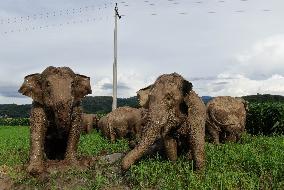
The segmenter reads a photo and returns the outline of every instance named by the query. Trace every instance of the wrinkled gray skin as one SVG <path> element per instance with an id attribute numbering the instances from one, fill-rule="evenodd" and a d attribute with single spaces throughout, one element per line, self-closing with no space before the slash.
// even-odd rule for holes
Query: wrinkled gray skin
<path id="1" fill-rule="evenodd" d="M 87 134 L 91 133 L 92 130 L 97 127 L 98 122 L 98 118 L 96 114 L 89 114 L 83 113 L 82 116 L 82 132 L 87 133 Z"/>
<path id="2" fill-rule="evenodd" d="M 145 133 L 142 136 L 141 140 L 138 145 L 125 156 L 122 161 L 122 169 L 126 170 L 140 158 L 144 155 L 155 141 L 161 139 L 164 145 L 167 157 L 173 161 L 177 160 L 178 146 L 182 135 L 182 146 L 188 147 L 188 158 L 192 158 L 195 162 L 195 168 L 199 170 L 203 169 L 205 164 L 205 152 L 204 148 L 205 144 L 205 130 L 206 108 L 203 102 L 192 89 L 192 84 L 187 81 L 181 76 L 175 73 L 171 74 L 166 74 L 159 77 L 154 84 L 137 92 L 140 104 L 149 110 L 149 116 Z"/>
<path id="3" fill-rule="evenodd" d="M 55 160 L 64 160 L 68 163 L 73 164 L 77 164 L 76 152 L 81 130 L 81 118 L 82 112 L 80 107 L 81 99 L 86 95 L 91 93 L 90 78 L 82 75 L 76 74 L 68 67 L 49 67 L 40 74 L 34 74 L 26 76 L 24 82 L 19 90 L 21 94 L 31 97 L 33 101 L 30 120 L 31 125 L 30 130 L 30 148 L 29 165 L 27 169 L 29 173 L 36 175 L 43 172 L 45 166 L 44 162 L 45 158 Z"/>
<path id="4" fill-rule="evenodd" d="M 206 129 L 206 133 L 211 141 L 215 144 L 223 143 L 228 142 L 238 142 L 242 134 L 245 130 L 246 116 L 246 112 L 248 109 L 248 102 L 241 98 L 235 98 L 228 96 L 220 96 L 214 98 L 207 103 L 207 112 Z"/>
<path id="5" fill-rule="evenodd" d="M 98 129 L 102 130 L 103 135 L 110 139 L 112 143 L 113 142 L 117 139 L 125 138 L 129 140 L 131 140 L 131 144 L 135 143 L 136 140 L 137 142 L 140 138 L 142 133 L 143 127 L 147 121 L 147 110 L 143 108 L 138 109 L 126 106 L 124 107 L 120 107 L 116 109 L 100 119 L 98 123 Z"/>

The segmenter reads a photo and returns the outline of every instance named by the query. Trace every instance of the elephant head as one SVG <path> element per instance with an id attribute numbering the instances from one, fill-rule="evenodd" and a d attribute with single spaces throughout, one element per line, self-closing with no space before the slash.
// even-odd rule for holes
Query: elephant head
<path id="1" fill-rule="evenodd" d="M 236 97 L 236 100 L 241 101 L 239 102 L 243 103 L 244 107 L 246 111 L 249 111 L 249 102 L 240 97 Z"/>
<path id="2" fill-rule="evenodd" d="M 86 95 L 91 93 L 90 78 L 82 75 L 76 74 L 68 67 L 59 67 L 57 68 L 51 66 L 47 68 L 40 74 L 39 73 L 26 76 L 24 82 L 19 90 L 22 94 L 32 98 L 34 102 L 41 104 L 45 109 L 51 110 L 54 115 L 55 121 L 58 126 L 65 127 L 70 125 L 71 117 L 72 110 L 74 106 L 79 105 L 82 98 Z"/>
<path id="3" fill-rule="evenodd" d="M 172 129 L 177 126 L 184 122 L 185 117 L 187 114 L 188 109 L 185 102 L 185 98 L 188 93 L 192 90 L 192 84 L 186 80 L 181 76 L 175 73 L 171 74 L 167 74 L 160 76 L 150 88 L 145 90 L 149 92 L 148 95 L 148 103 L 144 105 L 148 106 L 149 112 L 149 116 L 151 121 L 154 125 L 153 127 L 160 129 L 159 133 L 163 136 L 167 135 Z"/>
<path id="4" fill-rule="evenodd" d="M 166 74 L 162 75 L 156 80 L 154 84 L 146 88 L 142 89 L 138 91 L 138 96 L 140 99 L 140 104 L 145 107 L 149 109 L 149 120 L 148 124 L 147 129 L 143 135 L 139 144 L 131 151 L 126 155 L 122 162 L 122 169 L 128 169 L 136 160 L 140 158 L 155 141 L 160 137 L 165 140 L 174 131 L 185 122 L 188 117 L 194 117 L 193 114 L 189 116 L 189 112 L 195 111 L 191 100 L 189 100 L 192 96 L 192 84 L 186 80 L 180 75 L 176 73 Z M 205 106 L 203 103 L 202 108 L 202 117 L 206 118 L 205 117 Z M 196 94 L 194 92 L 194 100 Z M 205 126 L 205 120 L 204 123 Z"/>

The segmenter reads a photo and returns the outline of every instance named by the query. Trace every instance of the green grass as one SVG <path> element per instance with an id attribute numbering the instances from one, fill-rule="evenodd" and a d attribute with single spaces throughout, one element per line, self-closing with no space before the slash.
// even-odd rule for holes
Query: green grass
<path id="1" fill-rule="evenodd" d="M 117 186 L 124 187 L 127 185 L 134 189 L 284 189 L 284 136 L 273 137 L 255 136 L 246 135 L 239 144 L 230 143 L 218 146 L 210 144 L 206 144 L 206 169 L 203 173 L 197 174 L 193 172 L 191 162 L 182 157 L 175 163 L 165 160 L 158 156 L 154 158 L 145 158 L 132 167 L 127 173 L 120 173 L 119 163 L 112 165 L 108 165 L 103 163 L 99 163 L 84 171 L 73 169 L 63 172 L 57 172 L 50 174 L 48 181 L 36 179 L 31 177 L 25 173 L 24 167 L 28 160 L 29 140 L 29 131 L 27 127 L 0 127 L 0 172 L 6 171 L 18 186 L 23 185 L 40 189 L 56 189 L 56 187 L 62 187 L 66 189 L 99 189 Z M 100 133 L 95 132 L 89 135 L 82 135 L 80 139 L 79 148 L 79 156 L 94 156 L 102 154 L 118 152 L 123 152 L 128 150 L 127 142 L 123 140 L 111 145 L 107 140 L 102 137 Z"/>
<path id="2" fill-rule="evenodd" d="M 13 166 L 21 164 L 26 162 L 28 158 L 29 142 L 29 131 L 28 127 L 2 127 L 1 125 L 0 130 L 0 166 L 4 165 L 9 166 Z"/>
<path id="3" fill-rule="evenodd" d="M 195 174 L 192 170 L 192 163 L 183 158 L 181 158 L 174 164 L 168 161 L 163 160 L 159 157 L 149 160 L 143 160 L 137 165 L 132 168 L 130 174 L 130 181 L 132 181 L 135 187 L 140 185 L 141 189 L 149 187 L 157 187 L 160 189 L 272 189 L 284 189 L 284 137 L 257 137 L 245 136 L 242 140 L 242 144 L 235 144 L 231 143 L 217 146 L 210 144 L 206 144 L 206 170 L 200 174 Z"/>

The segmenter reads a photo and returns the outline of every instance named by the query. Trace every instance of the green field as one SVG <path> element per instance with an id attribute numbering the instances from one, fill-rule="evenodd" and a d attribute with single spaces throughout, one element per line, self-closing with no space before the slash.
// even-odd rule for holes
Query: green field
<path id="1" fill-rule="evenodd" d="M 210 144 L 206 144 L 207 163 L 206 170 L 200 174 L 195 174 L 192 170 L 192 163 L 186 160 L 182 157 L 175 163 L 163 159 L 159 156 L 152 158 L 145 158 L 131 168 L 131 170 L 125 173 L 120 172 L 119 163 L 110 165 L 100 162 L 91 167 L 86 170 L 77 170 L 74 168 L 64 172 L 53 172 L 46 178 L 34 178 L 28 175 L 25 171 L 25 166 L 28 160 L 29 140 L 29 132 L 28 127 L 0 127 L 0 176 L 6 174 L 13 180 L 15 189 L 52 189 L 126 189 L 128 186 L 131 189 L 284 189 L 284 136 L 273 137 L 255 136 L 245 135 L 240 144 L 227 144 L 218 146 Z M 82 135 L 80 140 L 79 151 L 79 156 L 94 156 L 102 154 L 127 151 L 128 147 L 126 141 L 120 141 L 112 145 L 106 140 L 96 131 L 89 135 Z"/>

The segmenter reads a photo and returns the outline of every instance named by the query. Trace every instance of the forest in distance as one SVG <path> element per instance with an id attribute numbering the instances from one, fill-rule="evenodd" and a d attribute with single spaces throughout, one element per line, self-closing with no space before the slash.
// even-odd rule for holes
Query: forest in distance
<path id="1" fill-rule="evenodd" d="M 85 113 L 89 113 L 104 114 L 111 112 L 112 106 L 112 97 L 110 96 L 88 96 L 83 99 L 82 104 L 83 109 Z M 30 111 L 31 107 L 31 104 L 20 105 L 14 104 L 0 104 L 0 118 L 28 118 L 29 116 Z M 259 94 L 255 95 L 252 95 L 243 97 L 246 101 L 255 103 L 256 102 L 262 103 L 265 102 L 284 102 L 284 96 L 278 95 L 263 94 Z M 139 107 L 138 102 L 138 100 L 136 96 L 128 98 L 118 98 L 118 107 L 126 106 L 135 107 Z M 205 104 L 214 97 L 208 96 L 203 96 L 201 97 Z"/>

